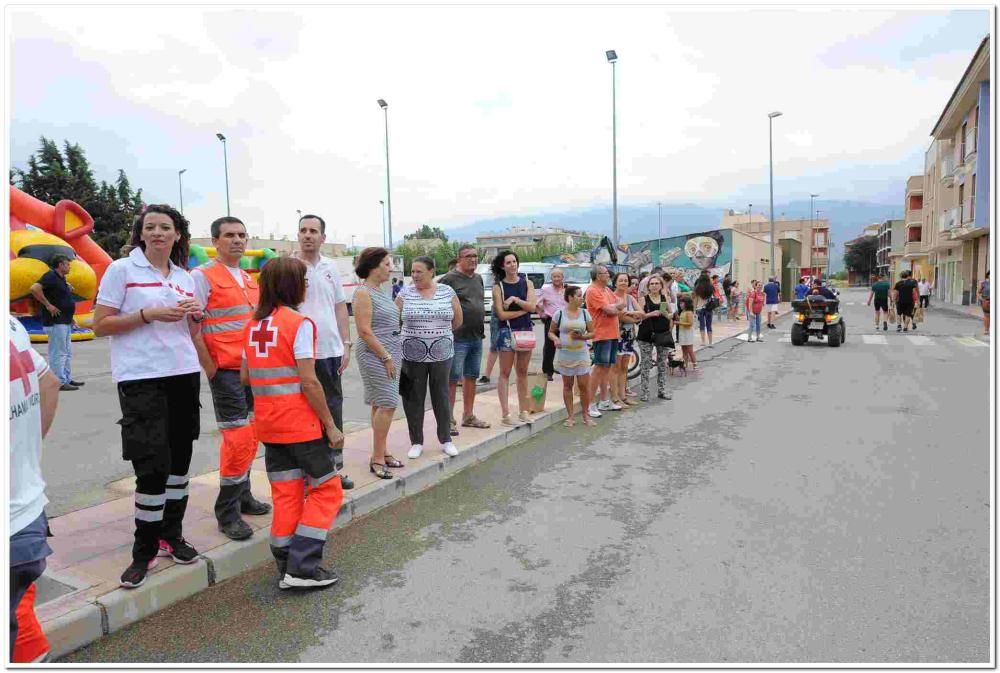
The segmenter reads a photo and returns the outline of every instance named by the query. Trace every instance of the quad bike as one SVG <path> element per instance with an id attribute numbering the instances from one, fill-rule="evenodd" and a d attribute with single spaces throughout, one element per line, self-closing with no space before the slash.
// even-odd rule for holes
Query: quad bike
<path id="1" fill-rule="evenodd" d="M 818 295 L 810 295 L 801 300 L 791 301 L 792 308 L 795 314 L 795 321 L 791 329 L 791 343 L 797 346 L 805 344 L 811 336 L 821 339 L 826 338 L 829 346 L 838 348 L 846 339 L 846 325 L 839 313 L 839 299 L 828 299 Z"/>

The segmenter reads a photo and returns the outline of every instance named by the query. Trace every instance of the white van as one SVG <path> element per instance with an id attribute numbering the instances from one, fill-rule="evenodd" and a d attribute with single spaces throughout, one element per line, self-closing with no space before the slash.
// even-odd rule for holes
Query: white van
<path id="1" fill-rule="evenodd" d="M 544 284 L 551 281 L 551 270 L 556 265 L 548 263 L 527 262 L 519 265 L 519 273 L 527 274 L 527 278 L 531 280 L 537 292 Z M 484 289 L 485 321 L 489 321 L 492 311 L 492 291 L 494 283 L 493 276 L 489 264 L 478 264 L 475 272 L 482 278 Z"/>

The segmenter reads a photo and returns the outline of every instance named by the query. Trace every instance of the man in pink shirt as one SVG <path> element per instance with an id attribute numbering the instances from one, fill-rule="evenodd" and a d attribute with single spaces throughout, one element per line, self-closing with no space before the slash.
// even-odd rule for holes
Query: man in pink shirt
<path id="1" fill-rule="evenodd" d="M 544 334 L 548 335 L 552 318 L 557 311 L 566 307 L 564 273 L 561 269 L 555 268 L 551 273 L 551 282 L 544 284 L 538 293 L 536 303 L 537 311 L 544 324 Z M 553 365 L 555 350 L 554 342 L 546 337 L 543 349 L 543 359 L 542 368 L 548 379 L 553 381 L 554 369 Z"/>

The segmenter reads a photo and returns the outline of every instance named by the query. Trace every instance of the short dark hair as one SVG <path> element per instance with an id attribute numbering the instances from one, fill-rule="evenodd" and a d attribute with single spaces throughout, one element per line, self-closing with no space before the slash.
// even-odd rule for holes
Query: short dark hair
<path id="1" fill-rule="evenodd" d="M 623 271 L 618 271 L 620 272 L 615 273 L 612 281 L 612 285 L 616 287 L 618 278 L 622 275 L 625 275 L 628 282 L 631 283 L 631 278 L 628 273 Z"/>
<path id="2" fill-rule="evenodd" d="M 74 258 L 66 254 L 59 253 L 52 256 L 49 263 L 50 268 L 55 269 L 63 262 L 72 262 Z"/>
<path id="3" fill-rule="evenodd" d="M 355 272 L 359 278 L 366 279 L 372 270 L 382 263 L 383 259 L 389 255 L 389 251 L 383 247 L 367 247 L 357 256 L 355 264 Z"/>
<path id="4" fill-rule="evenodd" d="M 568 302 L 576 293 L 581 291 L 581 287 L 574 285 L 566 285 L 564 291 L 564 299 Z"/>
<path id="5" fill-rule="evenodd" d="M 299 221 L 299 225 L 301 225 L 302 221 L 306 219 L 316 219 L 320 223 L 320 227 L 321 233 L 325 235 L 325 220 L 321 217 L 317 215 L 313 214 L 305 214 L 300 217 Z"/>
<path id="6" fill-rule="evenodd" d="M 246 231 L 246 226 L 244 222 L 238 218 L 231 216 L 224 216 L 219 218 L 218 218 L 211 223 L 210 228 L 211 238 L 216 239 L 221 235 L 221 226 L 224 224 L 239 224 L 243 226 Z"/>
<path id="7" fill-rule="evenodd" d="M 143 228 L 145 216 L 150 213 L 157 213 L 167 215 L 172 221 L 174 227 L 178 233 L 178 237 L 173 246 L 169 258 L 178 267 L 187 269 L 189 260 L 190 226 L 183 214 L 166 204 L 151 204 L 146 206 L 135 217 L 133 224 L 130 244 L 140 248 L 145 252 L 145 244 L 142 240 L 141 235 Z"/>
<path id="8" fill-rule="evenodd" d="M 474 250 L 477 254 L 478 259 L 478 249 L 474 245 L 470 244 L 465 244 L 460 247 L 457 252 L 458 257 L 461 257 L 463 252 L 467 250 Z"/>
<path id="9" fill-rule="evenodd" d="M 423 255 L 414 258 L 411 263 L 411 269 L 413 263 L 420 263 L 426 267 L 429 271 L 433 271 L 435 268 L 435 262 L 433 258 L 429 256 Z"/>
<path id="10" fill-rule="evenodd" d="M 296 307 L 304 301 L 306 290 L 306 265 L 300 259 L 292 257 L 278 257 L 270 260 L 265 264 L 259 276 L 259 303 L 253 317 L 256 321 L 264 319 L 280 306 Z"/>
<path id="11" fill-rule="evenodd" d="M 458 262 L 458 258 L 456 257 L 452 257 L 454 258 L 449 259 L 446 265 L 449 269 L 452 268 L 456 267 Z"/>

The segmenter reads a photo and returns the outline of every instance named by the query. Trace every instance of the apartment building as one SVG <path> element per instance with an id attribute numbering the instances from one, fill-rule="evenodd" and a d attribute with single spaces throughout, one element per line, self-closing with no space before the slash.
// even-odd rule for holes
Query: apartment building
<path id="1" fill-rule="evenodd" d="M 800 259 L 798 261 L 801 276 L 826 276 L 829 259 L 830 241 L 829 236 L 830 226 L 828 220 L 819 218 L 809 219 L 788 219 L 782 216 L 774 220 L 776 240 L 789 239 L 798 241 L 801 245 Z M 770 221 L 765 215 L 727 210 L 723 216 L 720 228 L 736 230 L 766 240 L 770 240 Z"/>
<path id="2" fill-rule="evenodd" d="M 890 219 L 877 224 L 869 225 L 865 230 L 865 235 L 874 235 L 878 237 L 876 257 L 876 273 L 882 274 L 888 279 L 897 280 L 901 269 L 899 263 L 904 254 L 904 220 Z"/>
<path id="3" fill-rule="evenodd" d="M 932 278 L 936 299 L 943 302 L 966 305 L 975 302 L 975 289 L 989 268 L 990 220 L 990 66 L 990 40 L 988 36 L 981 43 L 931 132 L 933 140 L 925 156 L 925 168 L 920 195 L 920 251 L 926 253 L 926 258 L 919 256 L 917 246 L 911 246 L 914 257 L 903 257 L 913 265 L 914 272 L 926 267 L 926 276 Z M 909 189 L 911 178 L 907 186 L 907 207 L 918 191 Z M 911 220 L 907 217 L 907 228 L 911 228 Z"/>
<path id="4" fill-rule="evenodd" d="M 482 259 L 490 259 L 504 249 L 523 249 L 543 245 L 559 246 L 569 250 L 573 250 L 581 240 L 595 241 L 601 237 L 592 233 L 567 230 L 559 228 L 529 226 L 527 227 L 514 227 L 506 231 L 494 233 L 487 233 L 476 236 L 476 245 L 479 250 Z"/>

